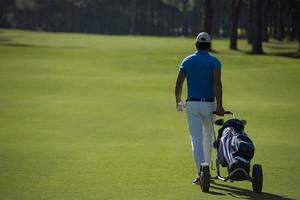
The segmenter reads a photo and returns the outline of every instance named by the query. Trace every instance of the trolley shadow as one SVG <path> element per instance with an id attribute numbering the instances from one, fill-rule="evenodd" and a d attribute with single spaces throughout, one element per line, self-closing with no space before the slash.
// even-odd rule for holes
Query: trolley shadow
<path id="1" fill-rule="evenodd" d="M 210 188 L 214 189 L 214 191 L 210 191 L 209 194 L 214 195 L 228 195 L 234 197 L 238 199 L 246 199 L 265 200 L 296 200 L 294 199 L 283 196 L 275 194 L 262 192 L 260 193 L 255 193 L 251 190 L 246 189 L 237 187 L 236 186 L 221 184 L 216 182 L 212 180 Z"/>

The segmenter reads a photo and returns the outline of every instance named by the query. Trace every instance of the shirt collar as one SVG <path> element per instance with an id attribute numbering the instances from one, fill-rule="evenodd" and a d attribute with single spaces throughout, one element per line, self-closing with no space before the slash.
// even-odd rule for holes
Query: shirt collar
<path id="1" fill-rule="evenodd" d="M 207 55 L 208 53 L 208 51 L 204 50 L 199 50 L 195 52 L 196 54 Z"/>

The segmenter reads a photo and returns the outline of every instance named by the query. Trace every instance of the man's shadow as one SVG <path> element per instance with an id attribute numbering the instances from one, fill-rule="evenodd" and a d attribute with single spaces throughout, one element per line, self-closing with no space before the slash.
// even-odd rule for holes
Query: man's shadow
<path id="1" fill-rule="evenodd" d="M 210 188 L 211 188 L 219 191 L 210 191 L 209 193 L 213 195 L 229 195 L 236 198 L 243 199 L 252 199 L 271 200 L 296 200 L 294 199 L 283 196 L 275 194 L 262 192 L 260 193 L 256 193 L 250 190 L 229 185 L 217 183 L 216 181 L 212 180 L 211 183 Z"/>

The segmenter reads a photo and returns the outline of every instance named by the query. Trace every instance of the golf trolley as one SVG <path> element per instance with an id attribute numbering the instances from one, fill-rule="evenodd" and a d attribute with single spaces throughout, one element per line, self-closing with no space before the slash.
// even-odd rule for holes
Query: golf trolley
<path id="1" fill-rule="evenodd" d="M 252 187 L 254 192 L 260 193 L 262 191 L 263 181 L 263 175 L 262 166 L 259 164 L 254 164 L 252 168 L 252 176 L 250 176 L 250 172 L 247 172 L 245 169 L 241 168 L 237 168 L 235 169 L 230 173 L 226 176 L 222 176 L 220 172 L 220 166 L 219 153 L 218 149 L 216 149 L 217 153 L 216 164 L 216 171 L 217 175 L 215 177 L 211 177 L 210 172 L 209 164 L 207 163 L 202 163 L 200 170 L 199 176 L 200 178 L 200 187 L 202 191 L 203 192 L 207 192 L 209 191 L 210 183 L 211 179 L 220 180 L 225 182 L 229 180 L 230 181 L 242 181 L 247 180 L 251 182 L 252 182 Z M 214 128 L 214 124 L 221 126 L 224 124 L 224 119 L 219 119 L 214 122 L 213 121 L 215 120 L 210 120 L 212 121 L 212 125 L 214 140 L 214 148 L 216 148 L 217 137 L 216 136 Z M 235 115 L 231 112 L 226 110 L 225 114 L 232 115 L 232 119 L 236 119 Z M 213 119 L 213 115 L 217 113 L 213 111 L 212 115 L 212 119 Z M 243 178 L 236 179 L 237 175 Z M 243 121 L 244 124 L 247 121 Z M 212 170 L 214 170 L 213 167 Z M 213 161 L 212 164 L 213 166 Z"/>

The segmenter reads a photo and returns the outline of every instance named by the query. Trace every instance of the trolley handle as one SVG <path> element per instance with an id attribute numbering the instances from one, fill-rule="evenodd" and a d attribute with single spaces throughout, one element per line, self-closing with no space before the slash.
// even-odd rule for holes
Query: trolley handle
<path id="1" fill-rule="evenodd" d="M 230 111 L 225 111 L 224 114 L 234 114 Z M 216 111 L 213 111 L 213 114 L 216 114 Z"/>

